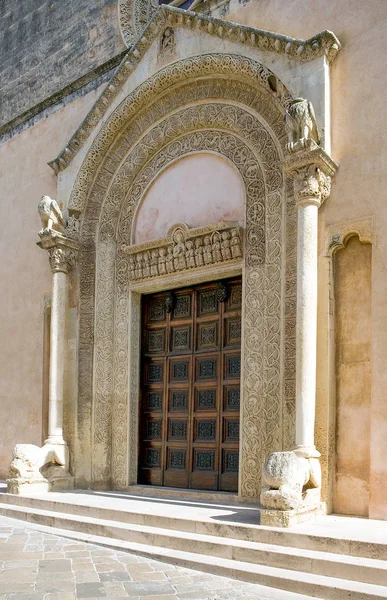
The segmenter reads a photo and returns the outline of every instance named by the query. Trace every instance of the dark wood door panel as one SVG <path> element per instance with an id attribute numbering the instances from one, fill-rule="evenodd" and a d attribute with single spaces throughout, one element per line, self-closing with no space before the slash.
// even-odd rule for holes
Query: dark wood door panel
<path id="1" fill-rule="evenodd" d="M 165 293 L 143 297 L 143 307 L 139 468 L 139 483 L 199 489 L 236 491 L 238 483 L 240 387 L 241 307 L 241 278 L 226 282 L 206 284 L 173 292 L 173 307 L 168 313 Z"/>

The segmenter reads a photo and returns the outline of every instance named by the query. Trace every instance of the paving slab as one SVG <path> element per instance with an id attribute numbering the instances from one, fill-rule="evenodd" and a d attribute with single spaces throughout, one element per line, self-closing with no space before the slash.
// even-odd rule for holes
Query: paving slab
<path id="1" fill-rule="evenodd" d="M 109 549 L 91 543 L 75 542 L 46 531 L 35 524 L 20 525 L 20 521 L 0 516 L 0 539 L 5 540 L 1 547 L 0 572 L 0 600 L 89 600 L 106 598 L 112 600 L 123 598 L 131 600 L 288 600 L 312 600 L 306 596 L 282 591 L 225 577 L 221 577 L 133 554 Z M 64 549 L 65 555 L 60 552 L 52 552 L 56 549 Z M 31 551 L 32 546 L 37 550 Z"/>

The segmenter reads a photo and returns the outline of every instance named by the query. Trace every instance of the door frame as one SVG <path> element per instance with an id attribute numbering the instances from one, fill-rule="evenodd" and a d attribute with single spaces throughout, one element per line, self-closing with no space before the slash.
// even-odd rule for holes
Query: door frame
<path id="1" fill-rule="evenodd" d="M 141 337 L 142 315 L 142 295 L 151 293 L 164 292 L 181 288 L 203 284 L 209 282 L 241 276 L 242 282 L 242 314 L 241 319 L 242 323 L 241 340 L 241 364 L 243 365 L 244 331 L 244 286 L 243 265 L 242 260 L 231 265 L 211 265 L 200 273 L 194 270 L 183 273 L 173 273 L 167 281 L 155 280 L 131 284 L 129 291 L 129 350 L 128 354 L 129 382 L 129 389 L 128 434 L 129 462 L 128 466 L 129 476 L 129 485 L 138 484 L 139 445 L 140 409 L 141 379 Z M 241 368 L 240 424 L 242 422 L 243 390 L 243 368 Z M 241 462 L 238 474 L 238 491 L 240 488 L 240 480 Z M 240 436 L 239 445 L 239 454 L 241 458 L 241 444 L 242 436 Z"/>
<path id="2" fill-rule="evenodd" d="M 238 346 L 220 343 L 217 349 L 198 350 L 195 324 L 212 322 L 214 318 L 218 318 L 219 340 L 223 340 L 227 332 L 223 328 L 223 319 L 232 319 L 235 312 L 225 301 L 221 310 L 212 315 L 202 315 L 197 312 L 198 290 L 211 289 L 221 282 L 239 286 L 243 285 L 242 276 L 239 275 L 176 288 L 172 291 L 177 294 L 180 290 L 192 293 L 192 311 L 190 321 L 192 327 L 192 351 L 179 354 L 169 352 L 169 335 L 164 343 L 168 344 L 162 355 L 145 354 L 158 362 L 163 359 L 166 381 L 163 377 L 163 389 L 177 389 L 178 381 L 168 385 L 169 380 L 167 365 L 175 359 L 190 356 L 189 383 L 181 383 L 184 389 L 189 387 L 189 404 L 183 418 L 187 419 L 187 436 L 186 440 L 187 464 L 183 478 L 187 476 L 187 485 L 179 485 L 165 482 L 166 478 L 170 479 L 174 474 L 167 469 L 167 454 L 174 445 L 168 437 L 168 420 L 173 418 L 180 419 L 183 415 L 171 414 L 168 408 L 168 393 L 164 394 L 162 418 L 160 412 L 150 418 L 161 418 L 163 422 L 162 450 L 163 460 L 158 472 L 161 476 L 161 483 L 139 481 L 140 476 L 139 472 L 137 484 L 164 487 L 188 488 L 195 491 L 204 490 L 216 492 L 225 491 L 223 486 L 236 484 L 236 490 L 225 490 L 230 493 L 237 493 L 239 472 L 231 474 L 222 471 L 223 453 L 229 451 L 236 452 L 234 445 L 238 444 L 238 455 L 240 455 L 240 439 L 233 441 L 233 448 L 223 437 L 225 423 L 237 417 L 234 413 L 238 412 L 238 421 L 240 426 L 240 405 L 238 411 L 224 412 L 224 390 L 231 386 L 235 386 L 236 382 L 227 377 L 223 372 L 225 359 L 237 352 L 241 357 L 242 345 L 242 334 Z M 207 472 L 204 476 L 211 480 L 215 477 L 220 489 L 214 489 L 208 480 L 209 488 L 202 485 L 192 485 L 192 479 L 200 478 L 193 468 L 193 458 L 195 451 L 201 444 L 193 436 L 192 428 L 196 419 L 211 418 L 207 413 L 198 415 L 195 409 L 195 390 L 208 386 L 214 387 L 214 381 L 207 382 L 196 378 L 196 361 L 205 358 L 209 353 L 212 357 L 215 351 L 218 356 L 218 376 L 216 380 L 217 396 L 216 411 L 217 433 L 215 446 L 217 467 L 214 473 Z M 146 344 L 144 333 L 148 323 L 148 314 L 141 296 L 141 324 L 140 361 L 140 380 L 138 421 L 139 433 L 138 446 L 139 470 L 141 470 L 141 454 L 150 443 L 142 438 L 144 423 L 143 419 L 149 418 L 143 415 L 144 405 L 144 359 L 144 344 Z M 155 328 L 163 327 L 169 332 L 173 327 L 187 325 L 187 320 L 180 321 L 173 318 L 172 314 L 162 323 L 153 324 Z M 240 308 L 236 309 L 242 324 L 242 303 L 243 297 L 241 292 Z M 147 299 L 155 294 L 163 296 L 163 292 L 153 292 L 147 295 Z M 239 378 L 239 390 L 241 398 L 241 367 Z M 157 473 L 153 473 L 151 479 L 157 478 Z M 174 475 L 184 474 L 180 471 Z"/>

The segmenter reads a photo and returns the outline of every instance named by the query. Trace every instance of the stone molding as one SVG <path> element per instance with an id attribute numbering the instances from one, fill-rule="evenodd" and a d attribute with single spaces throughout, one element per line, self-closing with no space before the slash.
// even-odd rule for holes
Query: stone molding
<path id="1" fill-rule="evenodd" d="M 182 273 L 204 267 L 208 267 L 221 263 L 240 262 L 242 257 L 242 243 L 241 228 L 236 223 L 219 222 L 215 224 L 193 229 L 188 227 L 185 223 L 177 223 L 168 230 L 167 237 L 145 243 L 128 246 L 123 244 L 120 249 L 129 256 L 129 270 L 128 274 L 130 283 L 153 278 L 162 278 L 173 273 Z"/>
<path id="2" fill-rule="evenodd" d="M 79 247 L 79 243 L 76 239 L 68 237 L 54 230 L 47 230 L 39 232 L 40 240 L 37 244 L 39 247 L 49 252 L 49 260 L 51 269 L 53 273 L 62 272 L 67 274 L 75 267 L 77 259 Z"/>
<path id="3" fill-rule="evenodd" d="M 258 62 L 235 54 L 206 54 L 171 64 L 158 72 L 132 92 L 116 109 L 99 132 L 80 169 L 72 191 L 68 207 L 70 212 L 83 213 L 88 193 L 91 187 L 94 173 L 111 146 L 114 152 L 114 140 L 126 130 L 126 139 L 132 138 L 132 130 L 144 131 L 163 115 L 171 112 L 188 102 L 193 103 L 205 100 L 208 104 L 215 98 L 224 101 L 236 99 L 248 107 L 264 121 L 268 124 L 279 140 L 277 145 L 281 146 L 284 133 L 283 115 L 293 98 L 278 79 L 277 93 L 273 91 L 268 82 L 273 73 Z M 254 135 L 251 120 L 256 117 L 249 116 L 249 126 L 245 128 L 245 135 L 250 138 Z M 207 123 L 211 128 L 211 119 L 215 121 L 221 118 L 208 109 Z M 126 142 L 126 149 L 130 152 L 130 143 Z M 144 113 L 149 115 L 148 119 L 140 116 Z"/>
<path id="4" fill-rule="evenodd" d="M 129 74 L 134 70 L 156 37 L 162 34 L 167 26 L 177 28 L 194 29 L 222 39 L 223 38 L 265 51 L 283 55 L 287 58 L 305 62 L 312 60 L 320 56 L 326 56 L 329 62 L 333 62 L 341 46 L 339 41 L 333 33 L 326 30 L 306 40 L 292 38 L 287 36 L 253 28 L 169 6 L 161 5 L 155 12 L 153 17 L 141 35 L 131 46 L 111 80 L 84 120 L 59 155 L 48 163 L 56 173 L 65 169 L 76 155 L 94 128 L 101 119 L 120 91 Z M 124 0 L 120 4 L 120 11 L 124 10 Z M 133 5 L 134 0 L 128 0 L 128 4 Z M 125 15 L 129 14 L 130 10 L 125 9 Z"/>

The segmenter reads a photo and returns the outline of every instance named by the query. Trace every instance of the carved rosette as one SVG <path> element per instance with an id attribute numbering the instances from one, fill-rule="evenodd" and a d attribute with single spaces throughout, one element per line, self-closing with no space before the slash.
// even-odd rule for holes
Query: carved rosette
<path id="1" fill-rule="evenodd" d="M 309 203 L 314 202 L 319 206 L 329 197 L 331 189 L 331 181 L 338 168 L 337 164 L 333 161 L 325 151 L 312 140 L 308 140 L 307 146 L 301 149 L 288 155 L 283 164 L 284 172 L 294 180 L 294 191 L 297 204 Z"/>

